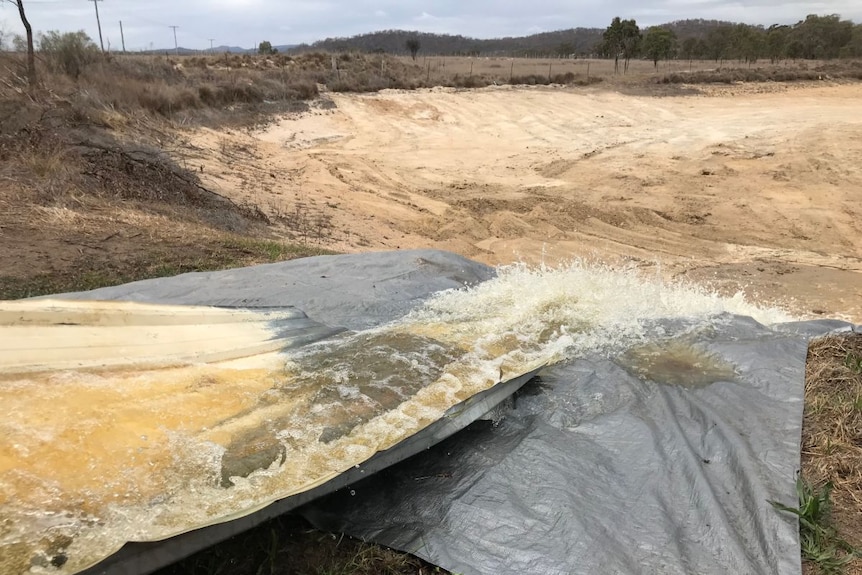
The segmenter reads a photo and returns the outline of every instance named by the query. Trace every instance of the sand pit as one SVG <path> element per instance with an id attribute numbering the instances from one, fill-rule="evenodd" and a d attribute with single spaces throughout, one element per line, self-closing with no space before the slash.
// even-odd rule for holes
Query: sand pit
<path id="1" fill-rule="evenodd" d="M 862 85 L 727 86 L 674 97 L 637 96 L 583 89 L 502 87 L 468 91 L 444 89 L 364 95 L 329 95 L 335 106 L 283 118 L 258 132 L 197 131 L 191 139 L 200 152 L 204 182 L 220 192 L 264 206 L 283 223 L 286 235 L 346 252 L 423 247 L 445 248 L 494 265 L 519 260 L 550 263 L 577 257 L 657 269 L 667 278 L 684 277 L 729 292 L 744 291 L 759 302 L 778 302 L 806 317 L 821 315 L 862 321 Z"/>

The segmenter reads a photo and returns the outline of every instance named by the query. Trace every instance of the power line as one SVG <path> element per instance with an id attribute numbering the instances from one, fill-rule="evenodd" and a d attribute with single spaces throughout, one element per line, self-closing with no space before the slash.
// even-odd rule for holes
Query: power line
<path id="1" fill-rule="evenodd" d="M 211 39 L 208 39 L 210 43 L 210 51 L 212 54 L 213 50 L 213 43 L 215 39 L 209 38 Z"/>
<path id="2" fill-rule="evenodd" d="M 101 28 L 100 19 L 98 8 L 98 2 L 102 1 L 104 0 L 88 0 L 94 3 L 98 29 L 99 33 L 100 45 L 103 52 L 105 51 Z"/>
<path id="3" fill-rule="evenodd" d="M 178 47 L 176 31 L 179 26 L 168 26 L 168 27 L 173 29 L 174 38 L 175 42 L 175 52 L 177 55 L 179 54 Z"/>

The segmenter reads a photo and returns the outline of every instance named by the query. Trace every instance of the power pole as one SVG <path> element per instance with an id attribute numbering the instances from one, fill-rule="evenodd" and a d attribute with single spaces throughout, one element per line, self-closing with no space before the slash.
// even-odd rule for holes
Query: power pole
<path id="1" fill-rule="evenodd" d="M 125 45 L 122 21 L 120 20 L 119 22 L 121 35 L 122 49 L 122 50 L 124 54 L 126 53 L 126 49 Z"/>
<path id="2" fill-rule="evenodd" d="M 88 0 L 94 3 L 98 29 L 99 32 L 100 44 L 102 50 L 104 53 L 104 46 L 101 27 L 100 22 L 100 18 L 98 8 L 98 2 L 102 1 L 104 0 Z"/>
<path id="3" fill-rule="evenodd" d="M 214 39 L 209 39 L 209 41 L 211 45 L 210 49 L 210 53 L 213 53 L 213 45 Z"/>
<path id="4" fill-rule="evenodd" d="M 179 55 L 176 31 L 179 26 L 170 26 L 168 27 L 173 29 L 173 31 L 175 42 L 175 52 L 178 56 Z"/>

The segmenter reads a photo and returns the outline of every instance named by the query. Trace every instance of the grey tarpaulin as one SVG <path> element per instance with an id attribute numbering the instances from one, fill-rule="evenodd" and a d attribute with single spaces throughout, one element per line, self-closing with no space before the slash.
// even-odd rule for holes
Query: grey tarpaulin
<path id="1" fill-rule="evenodd" d="M 315 524 L 411 552 L 461 574 L 525 573 L 549 575 L 579 573 L 799 573 L 801 569 L 796 521 L 772 509 L 769 499 L 794 505 L 794 481 L 799 463 L 804 368 L 808 338 L 835 329 L 852 329 L 844 322 L 801 322 L 768 329 L 745 317 L 727 317 L 722 327 L 697 334 L 698 346 L 736 367 L 734 380 L 690 387 L 633 376 L 624 360 L 588 357 L 546 369 L 516 396 L 514 407 L 496 427 L 479 423 L 431 450 L 352 487 L 353 497 L 340 492 L 309 505 L 303 512 Z"/>
<path id="2" fill-rule="evenodd" d="M 355 498 L 338 493 L 308 507 L 304 514 L 315 523 L 415 553 L 458 573 L 528 573 L 549 575 L 579 573 L 798 573 L 800 562 L 795 522 L 771 509 L 769 498 L 790 502 L 798 462 L 806 338 L 775 333 L 745 318 L 733 317 L 726 325 L 698 338 L 705 349 L 734 364 L 738 379 L 690 389 L 640 379 L 614 360 L 593 356 L 548 369 L 516 396 L 514 408 L 496 427 L 478 425 L 431 450 L 354 487 Z"/>
<path id="3" fill-rule="evenodd" d="M 732 368 L 732 374 L 693 383 L 668 377 L 661 368 L 642 373 L 630 356 L 587 356 L 547 369 L 516 396 L 513 407 L 498 423 L 480 422 L 428 451 L 304 508 L 304 515 L 318 525 L 414 553 L 450 570 L 464 574 L 675 573 L 800 573 L 799 545 L 795 521 L 771 508 L 770 498 L 792 505 L 799 454 L 804 365 L 809 337 L 849 325 L 838 322 L 797 323 L 769 329 L 747 318 L 728 316 L 713 326 L 682 336 L 683 344 Z M 256 307 L 296 305 L 314 319 L 333 326 L 361 329 L 397 318 L 435 291 L 480 282 L 493 276 L 492 269 L 448 253 L 423 251 L 316 258 L 245 269 L 139 282 L 68 297 Z M 686 332 L 686 326 L 671 321 L 663 328 L 670 334 Z"/>
<path id="4" fill-rule="evenodd" d="M 312 319 L 330 326 L 359 330 L 375 326 L 402 316 L 433 293 L 446 289 L 460 288 L 489 279 L 495 275 L 492 268 L 451 253 L 432 250 L 411 251 L 313 257 L 285 262 L 217 272 L 189 273 L 174 277 L 145 280 L 97 290 L 67 294 L 60 296 L 70 299 L 117 300 L 172 304 L 244 307 L 297 306 Z"/>

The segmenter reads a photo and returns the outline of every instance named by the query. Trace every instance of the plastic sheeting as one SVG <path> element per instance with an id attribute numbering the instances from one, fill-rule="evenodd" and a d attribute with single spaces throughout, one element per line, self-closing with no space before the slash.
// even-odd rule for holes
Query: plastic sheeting
<path id="1" fill-rule="evenodd" d="M 494 277 L 495 273 L 492 268 L 454 254 L 432 250 L 412 251 L 314 257 L 280 263 L 216 272 L 182 274 L 176 277 L 147 280 L 85 292 L 66 294 L 62 297 L 71 299 L 135 301 L 139 302 L 250 308 L 296 306 L 312 319 L 326 325 L 354 330 L 364 330 L 399 318 L 436 292 L 474 285 Z"/>
<path id="2" fill-rule="evenodd" d="M 799 465 L 803 380 L 808 335 L 843 326 L 839 323 L 803 324 L 776 332 L 743 317 L 727 317 L 713 329 L 692 333 L 665 347 L 672 355 L 663 365 L 638 365 L 637 353 L 610 358 L 591 356 L 546 369 L 516 396 L 513 409 L 496 425 L 478 424 L 425 453 L 350 488 L 355 497 L 341 492 L 306 507 L 303 514 L 321 528 L 339 531 L 413 553 L 447 569 L 463 574 L 682 573 L 801 573 L 798 528 L 793 518 L 775 511 L 768 500 L 794 505 L 794 482 Z M 732 376 L 721 373 L 721 366 L 732 366 Z"/>
<path id="3" fill-rule="evenodd" d="M 677 573 L 800 573 L 797 522 L 769 506 L 769 499 L 793 505 L 799 460 L 804 366 L 808 338 L 830 330 L 852 328 L 840 322 L 810 322 L 768 328 L 747 317 L 724 315 L 705 323 L 676 318 L 648 323 L 649 337 L 612 353 L 594 349 L 546 370 L 517 394 L 509 411 L 497 410 L 493 421 L 479 422 L 428 451 L 304 508 L 304 514 L 317 525 L 411 552 L 445 568 L 462 574 Z M 319 258 L 212 274 L 193 274 L 71 295 L 77 298 L 236 306 L 296 305 L 316 321 L 359 330 L 398 318 L 438 290 L 465 286 L 493 278 L 494 270 L 450 254 L 426 251 Z"/>

